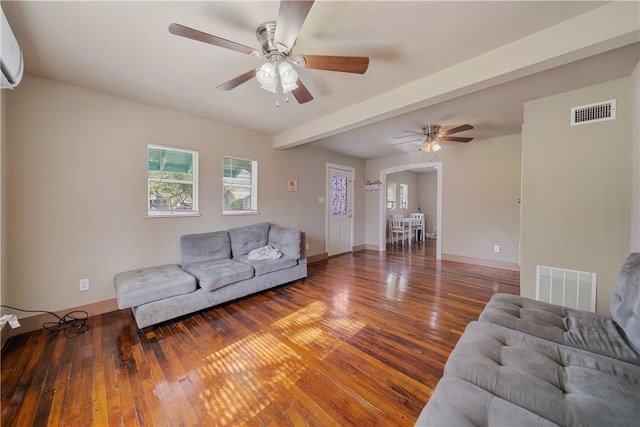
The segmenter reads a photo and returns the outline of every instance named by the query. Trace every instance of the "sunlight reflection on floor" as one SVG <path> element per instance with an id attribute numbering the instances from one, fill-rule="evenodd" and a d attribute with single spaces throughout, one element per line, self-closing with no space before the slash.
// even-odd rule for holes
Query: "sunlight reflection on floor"
<path id="1" fill-rule="evenodd" d="M 364 322 L 352 320 L 345 315 L 329 318 L 327 314 L 329 307 L 323 302 L 313 302 L 307 306 L 275 322 L 271 326 L 277 331 L 278 335 L 267 332 L 252 334 L 221 349 L 206 357 L 206 363 L 197 370 L 199 374 L 210 387 L 199 394 L 210 414 L 221 425 L 230 425 L 248 421 L 271 403 L 270 395 L 280 387 L 291 388 L 308 368 L 302 361 L 302 353 L 311 347 L 316 357 L 324 358 L 340 345 L 343 339 L 353 336 L 365 326 Z M 348 304 L 348 295 L 343 295 L 338 308 L 344 308 L 344 303 Z"/>

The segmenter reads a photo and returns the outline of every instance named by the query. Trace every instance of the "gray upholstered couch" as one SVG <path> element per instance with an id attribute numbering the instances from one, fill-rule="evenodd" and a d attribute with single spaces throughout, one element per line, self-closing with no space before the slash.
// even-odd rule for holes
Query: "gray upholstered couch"
<path id="1" fill-rule="evenodd" d="M 612 317 L 566 308 L 507 294 L 494 294 L 477 321 L 469 324 L 446 363 L 443 377 L 416 422 L 417 426 L 636 426 L 640 425 L 640 252 L 629 255 L 619 274 L 618 285 L 611 299 Z"/>
<path id="2" fill-rule="evenodd" d="M 304 235 L 301 231 L 282 227 L 265 222 L 256 224 L 222 231 L 185 235 L 180 238 L 181 256 L 181 265 L 173 264 L 134 270 L 116 274 L 114 281 L 119 309 L 131 308 L 139 328 L 144 328 L 273 287 L 307 277 Z M 274 249 L 261 251 L 265 246 Z M 279 252 L 280 257 L 270 256 Z"/>

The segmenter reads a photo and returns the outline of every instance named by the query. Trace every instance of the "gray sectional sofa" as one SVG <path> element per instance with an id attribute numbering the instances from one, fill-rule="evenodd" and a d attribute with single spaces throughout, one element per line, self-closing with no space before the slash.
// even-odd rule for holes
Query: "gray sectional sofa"
<path id="1" fill-rule="evenodd" d="M 611 299 L 611 317 L 553 305 L 517 296 L 501 294 L 494 295 L 483 311 L 478 321 L 469 323 L 445 365 L 444 375 L 416 422 L 418 426 L 640 426 L 640 252 L 629 255 L 620 272 L 617 287 Z"/>
<path id="2" fill-rule="evenodd" d="M 131 308 L 138 327 L 142 329 L 169 320 L 289 282 L 306 278 L 307 274 L 304 234 L 300 231 L 263 222 L 256 224 L 222 231 L 185 235 L 180 238 L 181 263 L 139 269 L 116 274 L 114 280 L 119 309 Z"/>

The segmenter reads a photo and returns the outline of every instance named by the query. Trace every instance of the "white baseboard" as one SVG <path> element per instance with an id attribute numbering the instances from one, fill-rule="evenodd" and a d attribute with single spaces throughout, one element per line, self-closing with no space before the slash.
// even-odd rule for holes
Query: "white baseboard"
<path id="1" fill-rule="evenodd" d="M 517 263 L 493 260 L 481 258 L 463 256 L 459 255 L 449 254 L 442 253 L 442 260 L 457 262 L 476 265 L 482 266 L 502 269 L 516 271 L 520 271 L 520 265 Z"/>

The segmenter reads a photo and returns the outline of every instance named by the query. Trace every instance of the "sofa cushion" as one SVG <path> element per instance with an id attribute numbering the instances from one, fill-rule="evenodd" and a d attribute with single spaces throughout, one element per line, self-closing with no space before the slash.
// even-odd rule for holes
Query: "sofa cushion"
<path id="1" fill-rule="evenodd" d="M 620 326 L 624 331 L 629 339 L 637 349 L 640 349 L 640 253 L 633 253 L 628 256 L 619 273 L 617 286 L 610 300 L 610 308 L 613 318 Z"/>
<path id="2" fill-rule="evenodd" d="M 593 352 L 633 363 L 640 364 L 640 352 L 629 342 L 624 333 L 612 318 L 594 313 L 578 310 L 534 300 L 514 295 L 502 294 L 494 294 L 479 317 L 480 321 L 497 324 L 561 344 Z"/>
<path id="3" fill-rule="evenodd" d="M 252 266 L 255 272 L 255 276 L 258 276 L 272 272 L 282 270 L 293 267 L 298 264 L 298 261 L 285 255 L 278 259 L 258 260 L 254 260 L 248 259 L 247 255 L 245 255 L 235 259 L 238 261 Z"/>
<path id="4" fill-rule="evenodd" d="M 183 266 L 195 263 L 223 259 L 227 259 L 231 258 L 231 249 L 229 235 L 227 231 L 212 232 L 184 235 L 180 237 L 181 257 L 181 263 Z"/>
<path id="5" fill-rule="evenodd" d="M 249 253 L 250 251 L 267 245 L 270 225 L 268 222 L 264 222 L 247 226 L 229 229 L 229 233 L 232 255 L 233 258 L 238 258 Z"/>
<path id="6" fill-rule="evenodd" d="M 183 268 L 198 279 L 199 286 L 205 290 L 212 291 L 233 283 L 243 280 L 249 279 L 254 276 L 254 269 L 250 265 L 229 259 L 223 259 L 186 265 Z"/>
<path id="7" fill-rule="evenodd" d="M 472 383 L 454 376 L 446 375 L 439 381 L 428 403 L 423 409 L 415 424 L 416 427 L 436 426 L 441 427 L 513 426 L 556 426 L 558 425 L 540 416 L 506 400 L 500 398 Z"/>
<path id="8" fill-rule="evenodd" d="M 302 235 L 302 231 L 283 227 L 272 224 L 269 230 L 268 240 L 269 244 L 280 251 L 287 256 L 295 260 L 300 259 L 301 255 Z"/>
<path id="9" fill-rule="evenodd" d="M 558 425 L 591 425 L 595 426 L 614 425 L 618 426 L 635 425 L 640 417 L 640 366 L 566 346 L 561 345 L 494 324 L 482 322 L 470 322 L 445 365 L 445 375 L 454 376 L 474 384 L 499 398 L 507 401 Z"/>
<path id="10" fill-rule="evenodd" d="M 150 302 L 164 299 L 183 294 L 190 293 L 196 290 L 196 279 L 175 264 L 140 269 L 119 273 L 114 276 L 114 284 L 116 291 L 118 306 L 121 309 L 135 307 Z"/>

